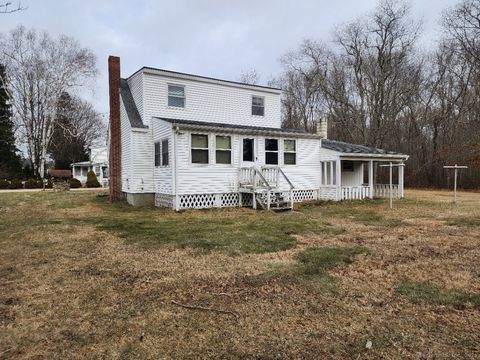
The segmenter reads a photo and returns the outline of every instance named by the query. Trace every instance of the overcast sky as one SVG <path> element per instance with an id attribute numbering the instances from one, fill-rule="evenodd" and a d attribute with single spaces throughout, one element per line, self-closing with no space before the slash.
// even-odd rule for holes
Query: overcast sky
<path id="1" fill-rule="evenodd" d="M 280 71 L 278 58 L 287 51 L 296 48 L 303 39 L 309 38 L 328 42 L 335 26 L 372 11 L 376 4 L 377 0 L 296 0 L 292 1 L 272 0 L 191 0 L 151 1 L 87 0 L 23 0 L 22 5 L 29 8 L 24 11 L 7 15 L 0 15 L 0 32 L 6 32 L 21 24 L 27 27 L 46 31 L 53 35 L 64 34 L 77 38 L 83 46 L 89 47 L 97 56 L 100 73 L 94 93 L 85 94 L 88 100 L 92 101 L 101 113 L 108 112 L 107 80 L 106 69 L 108 54 L 121 56 L 122 77 L 127 77 L 142 66 L 148 66 L 232 80 L 236 80 L 243 70 L 254 68 L 261 74 L 261 83 L 265 82 Z M 442 10 L 455 4 L 457 0 L 411 0 L 412 16 L 425 21 L 422 45 L 432 46 L 439 32 L 439 19 Z M 16 0 L 8 0 L 16 4 Z"/>

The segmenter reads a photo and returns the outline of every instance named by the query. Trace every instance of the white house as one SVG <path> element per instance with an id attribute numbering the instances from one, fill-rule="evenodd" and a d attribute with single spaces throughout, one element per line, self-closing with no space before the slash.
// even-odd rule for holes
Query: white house
<path id="1" fill-rule="evenodd" d="M 87 180 L 87 175 L 88 171 L 93 170 L 95 173 L 100 184 L 104 187 L 108 187 L 108 147 L 104 146 L 99 147 L 91 147 L 89 150 L 89 160 L 81 162 L 73 163 L 71 164 L 72 170 L 72 177 L 77 179 L 83 184 L 85 184 Z"/>
<path id="2" fill-rule="evenodd" d="M 123 193 L 131 204 L 153 204 L 174 209 L 243 206 L 284 209 L 292 208 L 293 202 L 319 199 L 338 200 L 386 197 L 387 186 L 375 183 L 375 167 L 380 162 L 403 163 L 409 156 L 383 150 L 328 140 L 326 122 L 319 123 L 316 133 L 281 128 L 281 89 L 252 85 L 146 67 L 142 68 L 126 79 L 120 79 L 120 60 L 116 57 L 109 57 L 110 107 L 110 184 L 111 192 Z M 403 167 L 399 167 L 398 182 L 394 189 L 396 197 L 403 197 Z"/>

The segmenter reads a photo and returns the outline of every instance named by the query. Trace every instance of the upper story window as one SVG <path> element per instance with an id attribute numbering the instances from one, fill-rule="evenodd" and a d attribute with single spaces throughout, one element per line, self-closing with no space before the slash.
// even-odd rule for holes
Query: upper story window
<path id="1" fill-rule="evenodd" d="M 175 85 L 169 84 L 168 87 L 168 106 L 173 107 L 185 108 L 185 87 L 182 85 Z"/>
<path id="2" fill-rule="evenodd" d="M 216 138 L 216 163 L 219 164 L 231 164 L 231 137 L 229 136 L 221 136 L 217 135 Z"/>
<path id="3" fill-rule="evenodd" d="M 295 165 L 296 163 L 296 141 L 294 140 L 284 140 L 284 164 L 287 165 Z"/>
<path id="4" fill-rule="evenodd" d="M 265 163 L 271 165 L 278 165 L 278 140 L 276 139 L 265 139 Z"/>
<path id="5" fill-rule="evenodd" d="M 208 164 L 209 160 L 208 139 L 208 135 L 192 134 L 191 137 L 191 159 L 192 163 Z"/>
<path id="6" fill-rule="evenodd" d="M 264 104 L 265 98 L 260 96 L 252 96 L 252 115 L 260 116 L 264 116 Z"/>

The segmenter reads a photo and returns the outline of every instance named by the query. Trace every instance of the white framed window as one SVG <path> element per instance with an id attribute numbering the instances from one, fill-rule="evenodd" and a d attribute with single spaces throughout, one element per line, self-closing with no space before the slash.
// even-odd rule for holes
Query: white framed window
<path id="1" fill-rule="evenodd" d="M 252 96 L 252 115 L 259 116 L 264 116 L 264 112 L 265 108 L 264 104 L 265 102 L 265 98 L 261 96 Z"/>
<path id="2" fill-rule="evenodd" d="M 296 165 L 296 140 L 286 139 L 284 141 L 284 164 L 287 165 Z"/>
<path id="3" fill-rule="evenodd" d="M 209 162 L 208 135 L 200 134 L 191 134 L 191 162 L 199 164 L 208 164 Z"/>
<path id="4" fill-rule="evenodd" d="M 229 136 L 223 136 L 217 135 L 215 139 L 216 149 L 216 163 L 219 164 L 231 164 L 231 137 Z"/>
<path id="5" fill-rule="evenodd" d="M 265 139 L 265 163 L 271 165 L 278 165 L 278 140 L 276 139 Z"/>
<path id="6" fill-rule="evenodd" d="M 155 167 L 161 166 L 161 147 L 160 142 L 155 142 L 154 145 L 154 163 Z"/>
<path id="7" fill-rule="evenodd" d="M 322 161 L 324 162 L 320 162 L 321 166 L 321 184 L 324 185 L 336 185 L 337 180 L 336 179 L 336 161 Z"/>
<path id="8" fill-rule="evenodd" d="M 161 141 L 161 165 L 164 166 L 168 166 L 169 164 L 169 143 L 168 139 L 165 139 Z"/>
<path id="9" fill-rule="evenodd" d="M 95 174 L 98 178 L 100 175 L 100 168 L 99 166 L 95 166 L 94 169 Z"/>
<path id="10" fill-rule="evenodd" d="M 173 107 L 184 108 L 185 106 L 185 86 L 182 85 L 168 84 L 168 105 L 169 107 Z"/>

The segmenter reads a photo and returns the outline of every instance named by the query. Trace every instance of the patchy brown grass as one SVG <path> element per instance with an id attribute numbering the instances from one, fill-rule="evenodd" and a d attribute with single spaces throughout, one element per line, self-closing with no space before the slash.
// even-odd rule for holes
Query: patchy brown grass
<path id="1" fill-rule="evenodd" d="M 384 201 L 332 204 L 308 204 L 291 213 L 277 214 L 241 209 L 185 212 L 177 214 L 157 209 L 134 209 L 124 205 L 113 206 L 95 197 L 95 193 L 22 193 L 0 194 L 0 359 L 25 358 L 313 358 L 480 358 L 480 309 L 478 305 L 480 290 L 480 228 L 476 220 L 480 215 L 480 193 L 460 193 L 457 205 L 452 204 L 449 192 L 413 190 L 390 211 Z M 226 311 L 218 312 L 178 307 L 172 300 L 180 304 Z M 228 232 L 237 227 L 249 236 L 243 238 L 241 232 L 229 237 Z M 373 342 L 372 349 L 364 348 L 368 339 Z"/>

